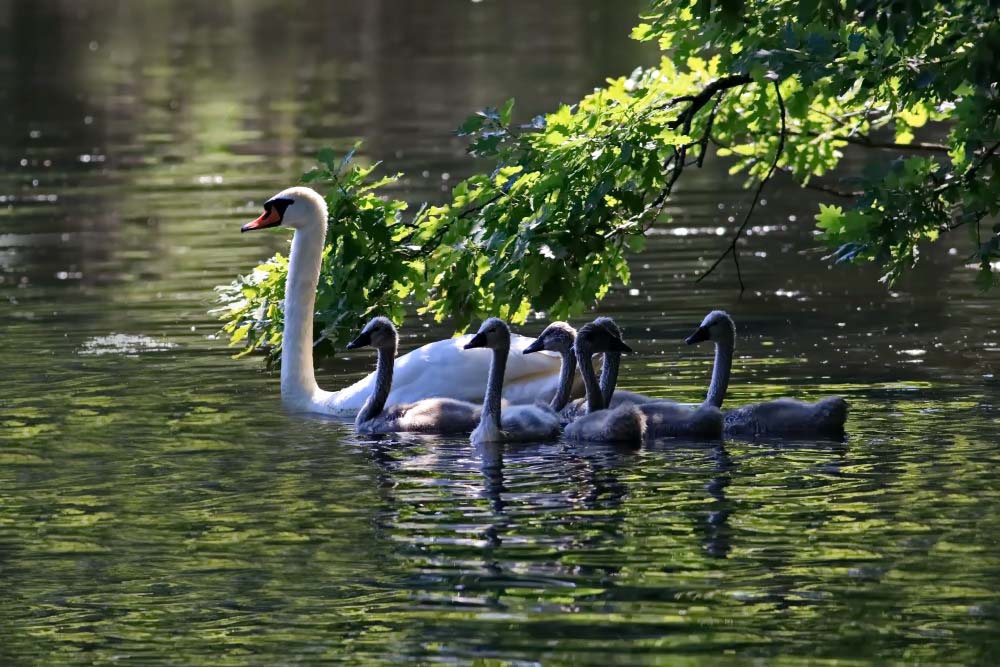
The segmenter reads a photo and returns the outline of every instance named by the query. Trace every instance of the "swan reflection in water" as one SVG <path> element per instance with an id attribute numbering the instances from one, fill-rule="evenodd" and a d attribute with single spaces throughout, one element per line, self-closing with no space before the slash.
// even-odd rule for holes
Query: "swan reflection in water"
<path id="1" fill-rule="evenodd" d="M 636 514 L 653 511 L 675 513 L 684 527 L 675 539 L 679 549 L 687 542 L 712 556 L 725 558 L 731 550 L 732 533 L 729 523 L 735 505 L 726 496 L 735 467 L 723 445 L 680 441 L 657 441 L 648 452 L 629 447 L 587 443 L 483 443 L 471 447 L 467 441 L 409 434 L 383 437 L 362 444 L 379 470 L 380 487 L 386 506 L 380 522 L 384 531 L 404 546 L 402 554 L 414 552 L 440 587 L 450 581 L 467 592 L 476 586 L 488 589 L 500 582 L 544 577 L 548 580 L 578 581 L 580 577 L 614 578 L 626 564 L 605 561 L 606 546 L 627 538 Z M 645 474 L 655 468 L 655 486 Z"/>

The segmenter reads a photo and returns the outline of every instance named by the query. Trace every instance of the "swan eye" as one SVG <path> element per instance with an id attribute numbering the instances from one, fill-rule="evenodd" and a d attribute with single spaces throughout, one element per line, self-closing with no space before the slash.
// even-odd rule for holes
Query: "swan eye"
<path id="1" fill-rule="evenodd" d="M 264 203 L 264 208 L 266 212 L 270 213 L 272 207 L 276 210 L 279 217 L 279 220 L 283 218 L 288 207 L 295 202 L 294 200 L 289 198 L 274 198 Z"/>

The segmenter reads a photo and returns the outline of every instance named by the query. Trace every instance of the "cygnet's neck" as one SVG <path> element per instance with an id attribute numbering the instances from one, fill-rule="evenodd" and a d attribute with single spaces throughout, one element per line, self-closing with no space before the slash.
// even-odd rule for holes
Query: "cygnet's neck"
<path id="1" fill-rule="evenodd" d="M 571 350 L 565 350 L 561 352 L 561 361 L 559 382 L 557 390 L 550 403 L 550 407 L 557 413 L 563 410 L 571 397 L 573 381 L 577 365 L 575 356 Z"/>
<path id="2" fill-rule="evenodd" d="M 384 409 L 389 394 L 391 389 L 397 345 L 396 341 L 390 346 L 377 348 L 377 362 L 375 374 L 375 388 L 358 414 L 355 422 L 359 425 L 367 421 L 374 419 L 380 415 Z"/>
<path id="3" fill-rule="evenodd" d="M 585 346 L 581 346 L 579 339 L 575 347 L 577 360 L 584 383 L 586 392 L 587 409 L 588 413 L 596 412 L 605 408 L 602 392 L 592 363 L 592 351 Z"/>
<path id="4" fill-rule="evenodd" d="M 715 341 L 715 354 L 711 381 L 706 398 L 706 402 L 713 406 L 721 408 L 728 389 L 735 347 L 735 336 L 727 331 L 720 339 Z"/>
<path id="5" fill-rule="evenodd" d="M 505 373 L 509 352 L 509 344 L 493 348 L 493 357 L 490 365 L 487 383 L 487 387 L 481 419 L 481 423 L 486 423 L 499 430 L 501 426 L 501 413 L 502 393 Z"/>
<path id="6" fill-rule="evenodd" d="M 604 406 L 610 406 L 618 378 L 621 361 L 621 353 L 615 352 L 604 352 L 602 358 L 602 369 L 599 383 Z"/>

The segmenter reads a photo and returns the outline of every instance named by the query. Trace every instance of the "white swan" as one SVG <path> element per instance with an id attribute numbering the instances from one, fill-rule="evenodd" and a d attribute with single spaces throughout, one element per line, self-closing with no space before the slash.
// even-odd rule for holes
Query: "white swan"
<path id="1" fill-rule="evenodd" d="M 742 407 L 726 412 L 724 417 L 725 435 L 750 437 L 765 436 L 803 436 L 818 435 L 834 437 L 842 437 L 849 405 L 841 397 L 828 397 L 814 403 L 809 403 L 789 398 L 783 398 Z M 715 356 L 711 381 L 705 403 L 721 408 L 727 392 L 735 347 L 735 325 L 731 317 L 724 311 L 713 311 L 706 316 L 697 330 L 685 340 L 689 345 L 708 340 L 715 344 Z"/>
<path id="2" fill-rule="evenodd" d="M 356 431 L 364 433 L 379 433 L 412 432 L 444 434 L 470 433 L 479 421 L 481 407 L 471 403 L 449 398 L 435 398 L 423 399 L 412 403 L 385 405 L 391 389 L 395 354 L 398 346 L 398 333 L 392 322 L 384 317 L 374 317 L 357 337 L 346 346 L 349 350 L 371 345 L 377 352 L 377 363 L 374 390 L 358 414 L 355 423 Z"/>
<path id="3" fill-rule="evenodd" d="M 534 441 L 558 438 L 560 430 L 558 415 L 546 404 L 508 406 L 501 411 L 501 397 L 508 358 L 511 348 L 511 333 L 508 325 L 498 318 L 490 318 L 483 323 L 478 331 L 466 345 L 464 349 L 487 348 L 492 350 L 492 358 L 480 422 L 470 436 L 472 443 L 477 445 L 492 442 Z"/>
<path id="4" fill-rule="evenodd" d="M 326 236 L 327 206 L 321 195 L 306 187 L 292 187 L 279 193 L 264 204 L 264 212 L 255 220 L 243 226 L 241 232 L 280 226 L 295 229 L 289 263 L 284 306 L 285 325 L 281 359 L 281 392 L 283 403 L 291 411 L 354 417 L 372 392 L 375 378 L 374 373 L 340 391 L 330 392 L 318 388 L 313 367 L 313 327 L 315 300 Z M 490 354 L 485 351 L 463 352 L 463 346 L 471 337 L 465 336 L 427 344 L 395 360 L 394 385 L 387 399 L 389 403 L 408 403 L 431 397 L 446 397 L 480 403 L 483 399 L 483 384 L 490 362 Z M 554 395 L 558 384 L 559 359 L 553 355 L 516 355 L 510 364 L 503 398 L 512 404 L 527 403 Z M 513 350 L 520 351 L 533 341 L 529 337 L 515 336 L 510 343 Z"/>
<path id="5" fill-rule="evenodd" d="M 646 436 L 646 418 L 636 405 L 627 403 L 611 409 L 605 409 L 604 397 L 591 361 L 594 352 L 630 351 L 626 345 L 606 328 L 592 324 L 584 325 L 577 334 L 574 350 L 586 389 L 586 413 L 578 417 L 567 425 L 564 432 L 567 439 L 581 441 L 627 444 L 640 447 Z"/>

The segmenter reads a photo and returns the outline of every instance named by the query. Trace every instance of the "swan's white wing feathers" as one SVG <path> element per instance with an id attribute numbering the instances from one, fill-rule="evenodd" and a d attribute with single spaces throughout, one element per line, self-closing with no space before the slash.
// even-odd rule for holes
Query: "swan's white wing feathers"
<path id="1" fill-rule="evenodd" d="M 387 404 L 403 404 L 434 397 L 446 397 L 482 404 L 485 395 L 486 383 L 492 352 L 487 349 L 463 350 L 464 345 L 472 338 L 469 334 L 455 338 L 432 342 L 397 358 L 395 362 L 392 388 Z M 525 355 L 521 352 L 535 339 L 513 334 L 505 378 L 503 397 L 512 404 L 530 403 L 536 400 L 549 401 L 557 389 L 560 359 L 556 354 L 545 352 Z M 321 411 L 351 417 L 360 410 L 374 386 L 374 372 L 357 382 L 325 398 Z"/>

